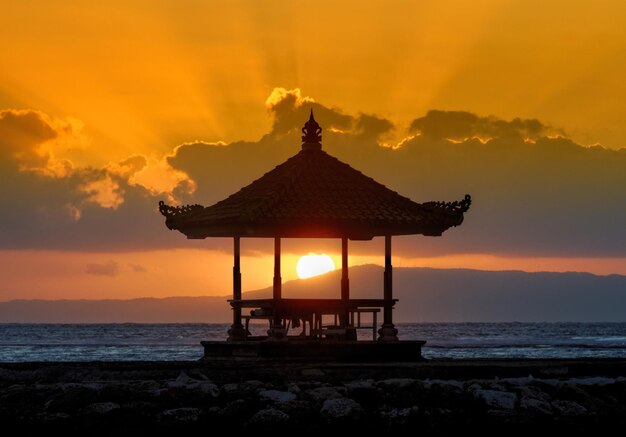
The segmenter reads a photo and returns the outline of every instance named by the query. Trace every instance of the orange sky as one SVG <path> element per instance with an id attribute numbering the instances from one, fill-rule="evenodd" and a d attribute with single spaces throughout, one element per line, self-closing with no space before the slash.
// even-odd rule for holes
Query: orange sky
<path id="1" fill-rule="evenodd" d="M 626 26 L 626 4 L 622 1 L 394 1 L 315 1 L 163 1 L 135 0 L 96 2 L 24 0 L 3 5 L 0 21 L 0 193 L 3 215 L 0 219 L 0 298 L 86 298 L 222 294 L 230 289 L 230 242 L 190 242 L 166 229 L 156 211 L 156 200 L 211 204 L 255 178 L 298 150 L 302 116 L 314 100 L 324 132 L 324 146 L 334 155 L 417 201 L 457 199 L 469 191 L 476 200 L 464 224 L 438 239 L 410 238 L 398 243 L 395 265 L 573 271 L 626 274 L 625 191 L 626 102 Z M 263 243 L 251 242 L 244 289 L 262 287 L 270 283 L 271 258 Z M 293 242 L 284 266 L 284 279 L 294 278 L 297 257 L 311 251 L 338 252 L 331 242 L 310 242 L 311 247 Z M 355 247 L 352 263 L 378 262 L 379 242 Z M 400 152 L 393 156 L 383 147 L 392 145 Z M 426 114 L 433 109 L 460 113 Z M 492 141 L 482 147 L 473 137 Z"/>

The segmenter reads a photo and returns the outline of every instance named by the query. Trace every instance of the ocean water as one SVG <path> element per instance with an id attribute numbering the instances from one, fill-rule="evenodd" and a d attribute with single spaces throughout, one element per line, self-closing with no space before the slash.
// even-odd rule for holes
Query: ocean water
<path id="1" fill-rule="evenodd" d="M 191 324 L 0 324 L 0 362 L 49 361 L 68 361 L 167 360 L 196 360 L 202 356 L 201 340 L 225 340 L 228 324 Z M 626 323 L 426 323 L 422 324 L 398 324 L 399 338 L 406 340 L 427 340 L 423 353 L 426 358 L 482 359 L 491 358 L 626 358 Z M 359 330 L 359 338 L 372 340 L 372 331 Z M 262 333 L 268 326 L 258 324 L 250 327 L 253 333 Z"/>

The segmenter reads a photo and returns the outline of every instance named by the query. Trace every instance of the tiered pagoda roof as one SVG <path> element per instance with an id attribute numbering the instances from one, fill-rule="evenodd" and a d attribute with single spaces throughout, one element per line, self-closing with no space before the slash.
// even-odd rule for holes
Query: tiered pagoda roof
<path id="1" fill-rule="evenodd" d="M 250 237 L 329 238 L 370 239 L 376 236 L 418 234 L 438 236 L 451 227 L 461 225 L 464 213 L 470 208 L 471 197 L 467 194 L 462 201 L 417 203 L 391 190 L 343 162 L 323 151 L 321 145 L 321 129 L 312 115 L 303 129 L 303 144 L 300 152 L 239 191 L 211 206 L 192 205 L 176 207 L 159 202 L 159 210 L 166 218 L 167 228 L 179 230 L 189 238 L 224 237 Z"/>

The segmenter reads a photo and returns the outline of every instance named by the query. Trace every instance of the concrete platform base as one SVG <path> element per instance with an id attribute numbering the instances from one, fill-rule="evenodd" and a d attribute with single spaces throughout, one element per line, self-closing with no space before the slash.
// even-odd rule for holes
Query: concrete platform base
<path id="1" fill-rule="evenodd" d="M 385 342 L 349 341 L 326 342 L 306 341 L 293 341 L 279 342 L 267 341 L 244 341 L 240 342 L 208 341 L 201 342 L 204 348 L 204 360 L 212 360 L 216 358 L 232 357 L 257 359 L 261 358 L 274 359 L 318 361 L 371 362 L 409 362 L 422 360 L 421 349 L 426 341 L 407 341 Z"/>

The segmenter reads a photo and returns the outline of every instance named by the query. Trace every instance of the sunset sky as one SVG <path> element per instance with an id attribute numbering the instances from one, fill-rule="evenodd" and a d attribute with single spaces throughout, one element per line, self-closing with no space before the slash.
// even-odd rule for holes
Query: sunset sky
<path id="1" fill-rule="evenodd" d="M 599 274 L 626 273 L 626 3 L 621 0 L 487 1 L 271 1 L 111 0 L 106 2 L 22 0 L 2 3 L 0 25 L 0 299 L 115 298 L 185 295 L 225 295 L 231 290 L 232 241 L 225 239 L 192 241 L 166 228 L 157 203 L 211 205 L 265 173 L 300 149 L 300 130 L 312 107 L 322 128 L 324 150 L 415 201 L 458 200 L 469 192 L 475 200 L 463 224 L 438 238 L 415 236 L 394 239 L 394 265 L 556 271 L 587 271 Z M 243 240 L 243 289 L 250 290 L 270 285 L 272 272 L 272 240 Z M 283 280 L 295 279 L 297 259 L 309 252 L 328 253 L 339 264 L 340 241 L 284 241 Z M 382 263 L 383 241 L 351 243 L 351 264 Z"/>

